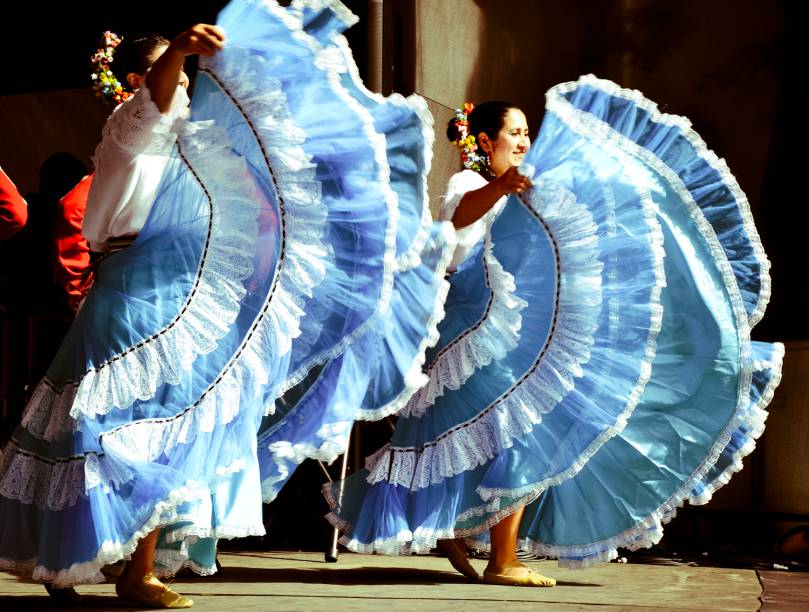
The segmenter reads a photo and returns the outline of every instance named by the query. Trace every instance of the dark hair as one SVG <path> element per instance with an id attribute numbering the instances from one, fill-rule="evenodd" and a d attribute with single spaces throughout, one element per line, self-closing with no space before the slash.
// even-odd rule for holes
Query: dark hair
<path id="1" fill-rule="evenodd" d="M 151 67 L 153 54 L 158 48 L 169 45 L 169 41 L 161 35 L 152 33 L 130 34 L 122 38 L 122 42 L 114 49 L 112 61 L 110 67 L 118 80 L 126 89 L 128 85 L 127 76 L 130 72 L 142 75 Z"/>
<path id="2" fill-rule="evenodd" d="M 468 133 L 477 137 L 481 132 L 486 133 L 490 139 L 496 140 L 498 135 L 504 124 L 508 111 L 518 107 L 510 102 L 502 101 L 488 101 L 474 107 L 474 108 L 467 118 L 469 125 Z M 460 138 L 455 123 L 455 116 L 448 122 L 447 131 L 447 137 L 452 143 Z"/>

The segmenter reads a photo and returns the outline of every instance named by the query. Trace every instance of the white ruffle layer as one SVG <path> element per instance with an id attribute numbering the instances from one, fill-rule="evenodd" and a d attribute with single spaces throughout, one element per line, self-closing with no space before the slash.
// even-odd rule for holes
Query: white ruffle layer
<path id="1" fill-rule="evenodd" d="M 75 563 L 66 569 L 54 571 L 39 565 L 36 558 L 23 561 L 19 561 L 0 558 L 0 570 L 23 574 L 37 581 L 50 583 L 57 588 L 67 586 L 82 584 L 94 584 L 104 582 L 105 578 L 99 569 L 123 559 L 128 559 L 135 550 L 140 540 L 160 526 L 171 524 L 177 520 L 176 507 L 198 497 L 200 493 L 200 487 L 194 483 L 189 484 L 174 491 L 164 500 L 157 503 L 149 519 L 126 542 L 116 541 L 106 541 L 101 545 L 97 555 L 93 560 L 81 563 Z"/>
<path id="2" fill-rule="evenodd" d="M 326 250 L 321 240 L 326 220 L 325 205 L 321 202 L 319 183 L 314 180 L 312 163 L 300 147 L 304 136 L 291 120 L 283 92 L 266 79 L 258 80 L 260 59 L 244 55 L 240 60 L 231 62 L 226 66 L 238 65 L 235 73 L 215 60 L 201 66 L 229 95 L 237 99 L 246 119 L 256 128 L 256 135 L 273 166 L 268 167 L 283 202 L 284 237 L 282 267 L 276 271 L 278 281 L 242 344 L 216 380 L 193 405 L 171 419 L 147 419 L 125 425 L 103 435 L 103 446 L 132 461 L 152 461 L 177 445 L 192 442 L 197 433 L 208 432 L 235 419 L 245 399 L 254 400 L 267 384 L 276 358 L 289 351 L 292 339 L 299 334 L 299 320 L 303 313 L 303 303 L 325 272 Z M 24 417 L 24 423 L 35 436 L 51 439 L 72 430 L 76 422 L 69 415 L 72 385 L 59 392 L 45 379 L 38 387 Z M 224 136 L 218 132 L 199 137 L 204 128 L 195 135 L 192 149 L 210 147 L 203 156 L 187 150 L 185 155 L 196 172 L 207 183 L 210 177 L 221 191 L 230 183 L 217 182 L 218 171 L 229 168 L 228 157 L 236 157 L 222 140 Z M 86 470 L 84 483 L 75 477 L 62 496 L 74 500 L 92 486 L 115 484 L 124 476 L 103 455 L 98 461 L 85 463 L 85 457 L 72 458 L 65 462 L 73 474 Z M 120 383 L 110 378 L 108 388 L 122 387 L 143 371 L 127 372 L 123 367 L 108 371 L 124 378 Z M 25 470 L 40 472 L 50 459 L 28 455 Z M 233 216 L 236 202 L 228 201 L 223 190 L 223 197 L 213 199 Z M 170 359 L 165 365 L 172 372 L 172 363 Z"/>
<path id="3" fill-rule="evenodd" d="M 426 372 L 430 382 L 415 394 L 398 415 L 404 417 L 421 417 L 439 396 L 443 395 L 445 389 L 458 390 L 475 371 L 504 356 L 518 345 L 522 321 L 521 312 L 529 303 L 515 295 L 516 287 L 513 276 L 504 270 L 493 254 L 491 241 L 485 240 L 483 260 L 486 286 L 490 289 L 490 300 L 480 320 L 473 326 L 450 342 L 431 363 Z"/>
<path id="4" fill-rule="evenodd" d="M 370 484 L 385 481 L 414 489 L 424 488 L 481 465 L 512 444 L 514 439 L 532 430 L 541 420 L 543 414 L 553 409 L 573 387 L 573 379 L 582 374 L 581 365 L 588 361 L 601 305 L 601 263 L 598 259 L 597 227 L 586 207 L 577 203 L 574 195 L 557 184 L 538 179 L 528 195 L 526 203 L 545 223 L 558 251 L 560 282 L 558 287 L 556 324 L 547 341 L 542 359 L 515 386 L 475 417 L 442 434 L 433 443 L 422 448 L 403 448 L 386 446 L 366 460 Z"/>
<path id="5" fill-rule="evenodd" d="M 443 279 L 455 248 L 454 230 L 450 224 L 442 223 L 435 242 L 428 243 L 428 248 L 440 248 L 440 255 L 433 271 L 432 284 L 438 286 L 429 319 L 408 370 L 403 374 L 404 388 L 396 397 L 384 405 L 368 409 L 357 408 L 353 420 L 324 423 L 317 432 L 314 440 L 303 443 L 293 443 L 282 441 L 272 443 L 268 449 L 275 463 L 276 477 L 262 481 L 262 493 L 265 503 L 271 502 L 279 492 L 276 484 L 285 482 L 289 476 L 289 464 L 298 465 L 307 459 L 314 459 L 330 464 L 346 452 L 354 420 L 378 420 L 398 412 L 427 380 L 422 371 L 426 350 L 438 341 L 439 335 L 437 327 L 444 316 L 444 304 L 450 284 Z M 378 341 L 384 342 L 384 333 Z"/>
<path id="6" fill-rule="evenodd" d="M 656 104 L 637 90 L 623 88 L 611 81 L 598 78 L 591 74 L 582 76 L 578 81 L 560 84 L 547 92 L 548 106 L 552 104 L 558 109 L 563 102 L 564 95 L 573 91 L 580 86 L 591 86 L 617 98 L 628 100 L 649 114 L 652 121 L 659 124 L 676 127 L 703 160 L 719 174 L 724 184 L 732 194 L 743 222 L 743 226 L 760 267 L 759 275 L 760 287 L 757 304 L 749 316 L 748 323 L 750 328 L 754 327 L 762 318 L 771 294 L 770 262 L 766 255 L 752 215 L 748 199 L 724 160 L 716 155 L 693 128 L 690 120 L 685 117 L 661 112 Z M 651 152 L 633 142 L 633 153 L 658 171 L 663 162 Z M 674 175 L 684 190 L 688 190 L 681 178 L 669 168 L 667 179 L 671 182 Z M 725 253 L 726 258 L 730 258 L 734 255 L 732 250 Z M 677 188 L 677 193 L 682 197 L 681 189 Z M 631 142 L 629 138 L 621 137 L 627 142 Z M 651 158 L 655 159 L 657 163 L 652 163 Z M 693 201 L 693 197 L 689 195 L 689 200 Z"/>
<path id="7" fill-rule="evenodd" d="M 633 550 L 650 547 L 658 543 L 663 536 L 663 526 L 675 518 L 677 511 L 687 501 L 695 506 L 708 503 L 715 492 L 730 481 L 733 475 L 743 469 L 742 460 L 755 449 L 756 441 L 763 432 L 768 414 L 765 409 L 771 400 L 780 381 L 784 351 L 783 345 L 776 343 L 776 350 L 771 361 L 764 364 L 762 369 L 773 369 L 773 374 L 759 400 L 742 416 L 738 416 L 731 421 L 710 453 L 687 481 L 661 506 L 630 529 L 609 539 L 579 547 L 551 546 L 527 538 L 523 546 L 539 555 L 566 558 L 559 561 L 561 566 L 575 568 L 587 567 L 616 558 L 618 547 Z M 719 459 L 731 437 L 742 426 L 748 431 L 748 442 L 734 454 L 731 463 L 722 474 L 705 484 L 704 478 Z M 705 487 L 704 492 L 695 498 L 692 493 L 701 482 Z M 581 559 L 573 561 L 570 557 Z"/>

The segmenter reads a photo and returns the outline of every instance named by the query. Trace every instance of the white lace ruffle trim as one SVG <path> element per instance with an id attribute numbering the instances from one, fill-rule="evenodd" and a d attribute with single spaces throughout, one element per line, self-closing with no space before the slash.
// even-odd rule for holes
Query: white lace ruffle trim
<path id="1" fill-rule="evenodd" d="M 693 128 L 691 122 L 685 117 L 663 113 L 659 109 L 657 104 L 645 97 L 641 91 L 623 88 L 611 81 L 598 78 L 591 74 L 580 77 L 578 81 L 563 83 L 552 88 L 547 94 L 548 105 L 552 104 L 556 105 L 569 93 L 581 86 L 589 86 L 600 90 L 611 96 L 631 101 L 639 108 L 648 113 L 652 121 L 659 124 L 676 127 L 701 158 L 719 174 L 722 182 L 730 192 L 734 199 L 743 222 L 743 226 L 760 267 L 759 274 L 760 287 L 757 302 L 748 319 L 749 328 L 754 327 L 762 318 L 771 294 L 770 263 L 765 252 L 753 218 L 748 199 L 724 160 L 716 155 Z M 649 164 L 656 168 L 664 163 L 650 151 L 634 143 L 634 152 L 639 153 L 640 148 L 646 154 L 640 157 L 649 163 L 650 155 L 657 160 L 657 164 Z M 675 172 L 671 172 L 686 189 L 688 177 L 679 177 Z M 735 250 L 731 244 L 726 253 L 726 257 L 732 259 Z M 701 198 L 707 202 L 710 207 L 710 198 Z"/>
<path id="2" fill-rule="evenodd" d="M 429 378 L 423 372 L 427 349 L 435 345 L 439 339 L 438 325 L 445 316 L 444 306 L 450 285 L 444 278 L 452 259 L 455 246 L 455 232 L 451 223 L 435 223 L 440 228 L 435 237 L 426 244 L 425 249 L 438 253 L 432 272 L 429 286 L 435 288 L 433 303 L 424 308 L 427 314 L 424 330 L 413 353 L 413 357 L 403 377 L 405 385 L 395 398 L 382 405 L 358 408 L 355 415 L 356 420 L 378 420 L 399 412 L 410 401 L 414 394 L 428 383 Z M 396 329 L 396 325 L 388 326 L 383 323 L 378 326 L 384 329 Z M 380 337 L 380 341 L 384 341 L 385 332 L 376 330 Z M 423 251 L 418 260 L 422 261 Z M 399 305 L 406 305 L 403 301 Z"/>
<path id="3" fill-rule="evenodd" d="M 783 344 L 778 344 L 771 360 L 763 365 L 773 373 L 759 400 L 745 411 L 732 419 L 708 455 L 687 481 L 657 509 L 630 529 L 611 538 L 583 546 L 552 546 L 527 538 L 525 546 L 537 554 L 560 558 L 560 566 L 576 568 L 588 567 L 602 561 L 608 561 L 617 557 L 617 548 L 635 550 L 651 546 L 659 542 L 663 534 L 663 525 L 671 521 L 676 515 L 677 509 L 683 506 L 685 501 L 695 505 L 701 505 L 709 502 L 715 492 L 730 481 L 733 475 L 742 469 L 742 460 L 754 450 L 757 440 L 764 430 L 767 413 L 765 409 L 771 400 L 780 381 L 784 351 Z M 728 467 L 719 475 L 706 482 L 705 477 L 721 456 L 734 432 L 743 427 L 748 438 L 746 444 L 735 452 Z M 695 498 L 693 491 L 701 484 L 701 494 Z"/>
<path id="4" fill-rule="evenodd" d="M 504 356 L 518 345 L 520 328 L 522 323 L 521 311 L 529 304 L 515 295 L 516 287 L 513 276 L 504 270 L 493 254 L 491 240 L 485 239 L 483 261 L 486 283 L 490 291 L 490 300 L 480 320 L 473 326 L 447 344 L 430 364 L 426 372 L 429 382 L 414 395 L 398 416 L 414 418 L 422 416 L 438 397 L 443 395 L 445 389 L 458 390 L 475 371 Z"/>
<path id="5" fill-rule="evenodd" d="M 43 511 L 49 509 L 59 511 L 76 504 L 79 498 L 85 496 L 85 476 L 83 460 L 47 461 L 27 453 L 22 452 L 18 444 L 12 438 L 0 452 L 0 496 L 28 505 L 32 504 Z"/>
<path id="6" fill-rule="evenodd" d="M 573 387 L 573 380 L 582 374 L 581 366 L 588 361 L 601 306 L 601 263 L 598 258 L 598 229 L 586 207 L 576 202 L 575 196 L 557 184 L 537 178 L 523 203 L 546 225 L 556 247 L 559 266 L 557 282 L 556 322 L 536 363 L 512 388 L 475 417 L 438 436 L 434 442 L 421 448 L 403 448 L 387 445 L 366 460 L 369 484 L 385 481 L 413 489 L 424 488 L 487 462 L 503 449 L 511 446 L 514 439 L 532 430 L 541 420 L 543 415 L 559 403 Z"/>
<path id="7" fill-rule="evenodd" d="M 189 443 L 198 433 L 208 432 L 235 419 L 245 402 L 255 400 L 276 373 L 274 369 L 279 357 L 290 351 L 292 340 L 300 334 L 300 322 L 305 302 L 324 277 L 327 252 L 322 240 L 326 219 L 325 206 L 320 197 L 320 185 L 314 178 L 312 162 L 300 146 L 305 136 L 292 120 L 281 87 L 261 71 L 264 59 L 232 48 L 227 61 L 220 55 L 202 62 L 201 70 L 209 75 L 227 95 L 235 98 L 248 123 L 256 129 L 256 135 L 268 160 L 268 168 L 282 204 L 283 241 L 280 268 L 276 271 L 278 282 L 270 293 L 241 345 L 216 379 L 194 404 L 173 419 L 144 421 L 121 427 L 104 436 L 105 446 L 130 459 L 152 461 L 178 444 Z M 238 52 L 242 57 L 232 58 Z"/>
<path id="8" fill-rule="evenodd" d="M 104 582 L 105 578 L 100 569 L 105 566 L 129 557 L 136 548 L 140 540 L 158 527 L 172 524 L 177 518 L 176 510 L 177 506 L 199 495 L 200 487 L 193 482 L 173 492 L 164 500 L 157 503 L 149 519 L 125 542 L 108 540 L 102 543 L 94 559 L 90 561 L 72 564 L 68 569 L 52 570 L 38 564 L 38 559 L 16 560 L 0 558 L 0 570 L 23 574 L 37 581 L 50 583 L 57 587 L 85 584 L 94 584 Z"/>
<path id="9" fill-rule="evenodd" d="M 196 175 L 202 177 L 200 184 L 210 204 L 209 237 L 199 265 L 195 286 L 177 316 L 166 327 L 127 350 L 85 373 L 75 392 L 71 412 L 73 418 L 107 413 L 114 409 L 125 409 L 138 400 L 149 400 L 163 383 L 177 384 L 199 355 L 209 353 L 215 349 L 219 340 L 228 332 L 239 311 L 239 304 L 246 292 L 242 282 L 252 274 L 259 208 L 255 190 L 245 178 L 247 171 L 244 160 L 229 151 L 229 140 L 224 130 L 201 123 L 189 123 L 183 126 L 178 141 L 180 151 Z M 72 393 L 72 385 L 68 385 L 62 392 Z"/>
<path id="10" fill-rule="evenodd" d="M 98 155 L 98 150 L 111 140 L 121 148 L 135 154 L 158 155 L 168 156 L 176 139 L 176 132 L 173 127 L 176 120 L 186 115 L 189 101 L 185 88 L 178 86 L 168 113 L 162 114 L 152 100 L 150 92 L 144 81 L 141 87 L 127 100 L 115 108 L 113 112 L 108 118 L 102 130 L 103 137 L 94 156 Z"/>
<path id="11" fill-rule="evenodd" d="M 428 244 L 429 248 L 440 249 L 440 255 L 434 269 L 431 285 L 437 287 L 434 303 L 425 328 L 425 332 L 415 350 L 409 369 L 403 373 L 404 388 L 395 398 L 384 405 L 368 409 L 356 409 L 355 419 L 378 420 L 396 412 L 407 402 L 414 392 L 427 381 L 422 371 L 426 349 L 436 343 L 439 336 L 437 327 L 444 315 L 443 305 L 450 285 L 443 279 L 454 250 L 454 231 L 450 224 L 442 223 L 435 242 Z M 268 446 L 276 467 L 276 475 L 262 481 L 262 493 L 265 503 L 271 502 L 278 493 L 277 483 L 285 483 L 290 474 L 289 464 L 298 465 L 306 459 L 315 459 L 327 463 L 332 463 L 347 450 L 353 420 L 324 423 L 316 433 L 317 444 L 310 442 L 294 444 L 286 441 L 275 442 Z M 392 308 L 391 313 L 397 312 Z"/>

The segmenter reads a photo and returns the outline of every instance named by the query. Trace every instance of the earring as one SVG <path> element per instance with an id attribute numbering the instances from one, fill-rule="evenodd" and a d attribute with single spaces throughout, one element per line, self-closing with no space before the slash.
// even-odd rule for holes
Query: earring
<path id="1" fill-rule="evenodd" d="M 480 160 L 481 174 L 490 180 L 494 178 L 494 174 L 491 167 L 490 161 L 490 157 L 488 153 L 485 152 L 480 155 Z"/>

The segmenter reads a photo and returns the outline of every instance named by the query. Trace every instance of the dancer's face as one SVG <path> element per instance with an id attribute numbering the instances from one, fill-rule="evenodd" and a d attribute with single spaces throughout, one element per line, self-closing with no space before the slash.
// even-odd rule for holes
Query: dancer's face
<path id="1" fill-rule="evenodd" d="M 137 90 L 145 79 L 148 72 L 148 68 L 146 73 L 140 74 L 132 72 L 127 75 L 128 82 L 132 90 Z M 149 67 L 151 67 L 164 52 L 168 49 L 168 45 L 161 45 L 154 50 L 149 58 Z M 180 71 L 178 86 L 179 85 L 188 90 L 189 83 L 189 79 L 187 75 L 184 71 Z"/>
<path id="2" fill-rule="evenodd" d="M 529 130 L 525 115 L 520 109 L 510 108 L 504 118 L 504 122 L 496 140 L 484 139 L 489 141 L 482 146 L 489 156 L 491 170 L 495 176 L 499 176 L 507 171 L 510 167 L 519 166 L 530 145 Z"/>

